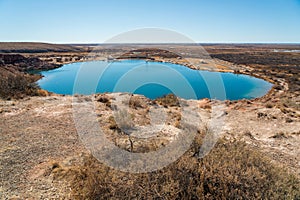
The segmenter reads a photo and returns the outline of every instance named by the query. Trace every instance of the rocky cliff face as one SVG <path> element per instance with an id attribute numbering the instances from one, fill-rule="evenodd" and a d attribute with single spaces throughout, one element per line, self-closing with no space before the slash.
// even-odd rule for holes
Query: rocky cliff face
<path id="1" fill-rule="evenodd" d="M 50 63 L 43 61 L 36 57 L 25 57 L 21 55 L 17 54 L 0 54 L 0 66 L 12 66 L 16 67 L 19 71 L 40 70 L 47 70 L 57 68 L 61 66 L 62 65 Z"/>
<path id="2" fill-rule="evenodd" d="M 16 98 L 20 98 L 26 95 L 39 95 L 39 89 L 35 82 L 42 77 L 39 75 L 32 75 L 25 73 L 31 70 L 47 70 L 57 68 L 61 66 L 60 64 L 56 64 L 50 63 L 43 61 L 36 57 L 27 57 L 17 54 L 0 54 L 0 97 L 5 99 L 13 97 Z"/>

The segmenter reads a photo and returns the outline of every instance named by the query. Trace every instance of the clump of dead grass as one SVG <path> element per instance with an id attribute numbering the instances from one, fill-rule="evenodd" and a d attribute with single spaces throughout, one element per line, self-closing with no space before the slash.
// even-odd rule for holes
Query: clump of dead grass
<path id="1" fill-rule="evenodd" d="M 147 106 L 147 105 L 144 99 L 143 99 L 139 96 L 132 96 L 129 101 L 129 107 L 135 109 L 142 108 L 146 108 Z"/>
<path id="2" fill-rule="evenodd" d="M 235 140 L 233 141 L 219 140 L 214 149 L 204 158 L 200 159 L 196 156 L 200 147 L 203 133 L 199 133 L 191 147 L 178 161 L 161 170 L 148 173 L 136 174 L 121 172 L 106 166 L 100 163 L 92 156 L 86 157 L 83 165 L 64 168 L 59 165 L 53 171 L 55 179 L 63 179 L 68 180 L 71 185 L 74 199 L 300 199 L 300 184 L 299 179 L 288 173 L 282 168 L 273 164 L 261 153 L 242 142 Z"/>
<path id="3" fill-rule="evenodd" d="M 180 105 L 178 98 L 173 94 L 170 94 L 166 95 L 160 98 L 158 98 L 154 101 L 161 105 L 165 107 L 169 107 L 178 106 Z"/>

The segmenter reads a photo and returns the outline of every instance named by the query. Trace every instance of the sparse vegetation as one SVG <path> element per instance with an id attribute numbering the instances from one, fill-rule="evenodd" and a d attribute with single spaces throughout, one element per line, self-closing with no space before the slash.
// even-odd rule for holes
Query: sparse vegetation
<path id="1" fill-rule="evenodd" d="M 117 124 L 113 116 L 110 116 L 108 119 L 109 129 L 114 130 L 120 131 L 120 129 Z"/>
<path id="2" fill-rule="evenodd" d="M 175 106 L 179 106 L 179 102 L 177 97 L 173 94 L 169 94 L 167 95 L 166 95 L 160 98 L 157 98 L 155 101 L 159 104 L 164 106 L 165 107 L 171 106 L 169 107 Z"/>
<path id="3" fill-rule="evenodd" d="M 109 109 L 111 106 L 111 102 L 110 98 L 105 95 L 100 95 L 100 97 L 96 100 L 99 102 L 104 103 Z"/>
<path id="4" fill-rule="evenodd" d="M 124 173 L 110 168 L 100 163 L 90 155 L 82 156 L 85 152 L 78 139 L 70 111 L 69 101 L 71 97 L 33 98 L 27 100 L 3 102 L 0 112 L 2 118 L 0 130 L 4 133 L 2 139 L 0 175 L 4 184 L 0 192 L 6 198 L 32 199 L 36 197 L 44 198 L 97 199 L 300 199 L 300 179 L 289 173 L 298 173 L 297 143 L 300 133 L 298 128 L 299 116 L 299 53 L 271 53 L 264 48 L 247 46 L 238 48 L 233 44 L 230 48 L 214 45 L 205 47 L 213 53 L 212 57 L 230 61 L 237 65 L 236 73 L 246 73 L 265 78 L 275 84 L 274 90 L 261 99 L 231 101 L 227 101 L 229 117 L 227 122 L 241 124 L 231 129 L 227 135 L 243 139 L 245 142 L 221 139 L 210 153 L 201 160 L 197 156 L 203 137 L 198 136 L 188 152 L 176 162 L 161 170 L 145 174 L 136 174 Z M 121 128 L 129 129 L 131 125 L 128 121 L 141 125 L 149 124 L 148 113 L 151 106 L 158 104 L 169 109 L 167 119 L 169 125 L 179 128 L 183 127 L 177 97 L 171 94 L 146 103 L 138 98 L 132 98 L 129 103 L 131 113 L 119 113 L 115 116 L 111 116 L 113 97 L 108 94 L 100 94 L 96 99 L 102 107 L 99 116 L 103 121 L 102 128 L 108 131 L 107 137 L 122 149 L 135 153 L 142 153 L 154 151 L 168 144 L 169 140 L 164 137 L 142 138 L 126 135 Z M 68 60 L 60 53 L 49 53 L 69 51 L 64 47 L 56 49 L 39 48 L 29 46 L 26 48 L 10 46 L 7 52 L 28 52 L 21 55 L 6 54 L 5 59 L 0 59 L 0 97 L 6 99 L 23 97 L 27 95 L 47 96 L 49 92 L 39 89 L 34 83 L 38 77 L 22 73 L 28 69 L 51 69 L 55 66 L 46 62 Z M 123 51 L 127 47 L 101 46 L 98 51 L 104 55 L 114 55 Z M 193 48 L 184 46 L 175 46 L 177 50 L 193 57 Z M 209 112 L 214 102 L 204 101 L 199 105 L 203 112 Z M 86 52 L 68 55 L 74 61 L 81 61 Z M 146 51 L 132 51 L 142 58 L 155 56 Z M 81 98 L 79 102 L 91 101 L 90 97 L 76 96 Z M 44 162 L 49 156 L 53 156 L 54 162 Z M 166 52 L 165 57 L 176 58 Z M 59 181 L 57 189 L 52 186 Z M 27 179 L 28 174 L 35 178 Z M 78 51 L 72 47 L 71 52 Z M 46 52 L 37 54 L 29 52 Z M 281 154 L 273 158 L 276 153 Z M 21 194 L 17 198 L 14 194 Z M 280 77 L 284 82 L 278 81 Z M 2 53 L 7 50 L 2 48 Z M 71 192 L 71 196 L 66 196 Z"/>
<path id="5" fill-rule="evenodd" d="M 75 52 L 82 51 L 82 49 L 81 48 L 69 45 L 57 44 L 42 43 L 22 42 L 0 42 L 0 53 L 16 53 L 14 52 L 21 53 L 36 53 L 55 52 Z"/>
<path id="6" fill-rule="evenodd" d="M 263 118 L 269 116 L 265 113 L 259 112 L 257 114 L 257 118 Z"/>
<path id="7" fill-rule="evenodd" d="M 19 98 L 23 97 L 27 95 L 39 95 L 40 93 L 38 92 L 39 88 L 37 84 L 35 83 L 36 77 L 34 76 L 26 75 L 22 73 L 18 72 L 12 73 L 8 71 L 0 71 L 0 97 L 5 99 L 10 98 Z"/>
<path id="8" fill-rule="evenodd" d="M 64 179 L 70 181 L 73 193 L 73 198 L 78 199 L 185 199 L 296 199 L 300 198 L 300 186 L 299 179 L 289 174 L 282 169 L 271 164 L 269 159 L 265 157 L 260 153 L 243 143 L 238 141 L 228 141 L 220 140 L 210 154 L 200 160 L 195 156 L 200 145 L 197 141 L 187 153 L 176 162 L 167 167 L 162 170 L 145 174 L 136 174 L 124 173 L 110 168 L 101 164 L 91 156 L 87 157 L 83 166 L 76 166 L 69 168 L 58 167 L 52 171 L 56 180 Z"/>
<path id="9" fill-rule="evenodd" d="M 272 108 L 274 106 L 270 103 L 267 103 L 266 106 L 266 108 Z"/>
<path id="10" fill-rule="evenodd" d="M 130 98 L 129 105 L 130 107 L 134 109 L 143 108 L 147 107 L 146 106 L 146 104 L 143 98 L 142 100 L 141 97 L 137 96 L 133 96 Z"/>
<path id="11" fill-rule="evenodd" d="M 239 53 L 233 52 L 220 53 L 216 53 L 210 54 L 211 57 L 220 59 L 228 61 L 238 65 L 249 65 L 254 67 L 252 73 L 264 74 L 270 77 L 284 78 L 288 82 L 289 86 L 289 92 L 299 92 L 300 87 L 299 72 L 299 65 L 300 59 L 298 55 L 293 53 L 279 52 L 260 51 L 259 49 L 252 51 L 247 52 L 241 48 Z M 280 90 L 284 90 L 283 86 L 276 84 L 273 89 Z"/>
<path id="12" fill-rule="evenodd" d="M 277 139 L 284 139 L 289 137 L 283 132 L 279 132 L 274 135 L 270 137 L 272 138 Z"/>

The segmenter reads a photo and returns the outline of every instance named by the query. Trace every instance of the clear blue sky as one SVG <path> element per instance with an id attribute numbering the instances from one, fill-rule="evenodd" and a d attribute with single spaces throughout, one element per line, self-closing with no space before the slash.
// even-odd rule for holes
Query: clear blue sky
<path id="1" fill-rule="evenodd" d="M 277 42 L 300 43 L 300 0 L 0 0 L 0 41 L 33 41 L 59 43 L 92 43 L 103 42 L 108 39 L 117 34 L 135 29 L 149 27 L 153 27 L 173 30 L 183 34 L 198 42 Z"/>

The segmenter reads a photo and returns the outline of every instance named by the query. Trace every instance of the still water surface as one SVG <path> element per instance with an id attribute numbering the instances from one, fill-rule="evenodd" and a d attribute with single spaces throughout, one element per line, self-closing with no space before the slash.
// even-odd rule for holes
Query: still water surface
<path id="1" fill-rule="evenodd" d="M 171 93 L 186 99 L 196 99 L 207 98 L 223 100 L 227 99 L 231 100 L 248 99 L 264 96 L 271 88 L 272 84 L 264 80 L 246 75 L 241 75 L 230 73 L 213 72 L 205 71 L 193 70 L 181 65 L 167 63 L 153 62 L 149 62 L 142 60 L 123 60 L 110 62 L 104 61 L 85 62 L 68 64 L 64 65 L 60 68 L 52 70 L 40 72 L 44 77 L 38 81 L 39 86 L 43 89 L 60 94 L 88 94 L 110 92 L 127 92 L 144 95 L 149 98 L 153 99 Z"/>

